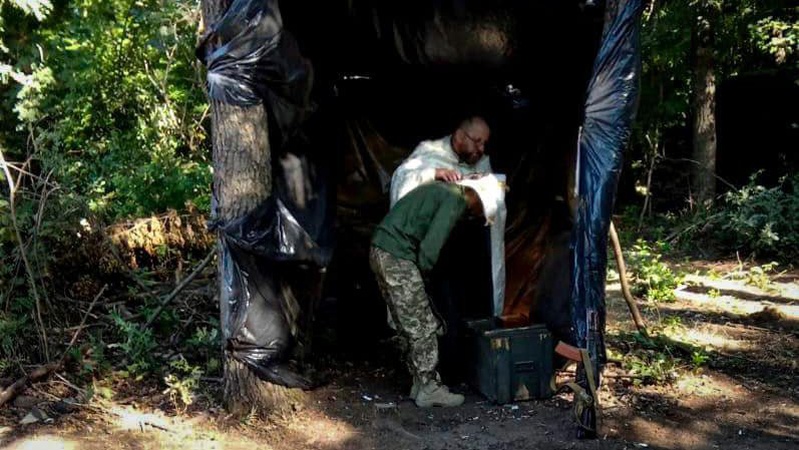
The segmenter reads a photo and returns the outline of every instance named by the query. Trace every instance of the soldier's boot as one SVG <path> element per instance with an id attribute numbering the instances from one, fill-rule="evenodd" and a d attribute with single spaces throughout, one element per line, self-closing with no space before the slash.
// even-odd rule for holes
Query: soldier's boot
<path id="1" fill-rule="evenodd" d="M 422 382 L 418 381 L 414 378 L 414 381 L 410 391 L 409 397 L 414 400 L 415 400 L 418 394 L 421 383 Z"/>
<path id="2" fill-rule="evenodd" d="M 435 380 L 431 380 L 423 384 L 419 385 L 415 400 L 416 405 L 421 408 L 426 408 L 435 406 L 444 407 L 452 407 L 461 405 L 464 401 L 464 396 L 459 394 L 454 394 L 449 391 L 448 387 Z"/>
<path id="3" fill-rule="evenodd" d="M 409 398 L 415 400 L 418 394 L 420 388 L 424 383 L 424 381 L 414 375 L 413 379 L 413 383 L 410 391 Z M 436 380 L 440 383 L 440 377 L 436 372 L 434 375 Z"/>

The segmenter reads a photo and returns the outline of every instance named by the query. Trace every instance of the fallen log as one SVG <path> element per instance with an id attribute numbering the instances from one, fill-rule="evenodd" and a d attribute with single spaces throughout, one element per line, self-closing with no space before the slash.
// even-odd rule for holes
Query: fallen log
<path id="1" fill-rule="evenodd" d="M 14 398 L 23 391 L 29 382 L 35 382 L 46 377 L 61 366 L 61 361 L 54 363 L 50 363 L 39 367 L 32 371 L 30 374 L 19 379 L 1 393 L 0 394 L 0 407 Z"/>

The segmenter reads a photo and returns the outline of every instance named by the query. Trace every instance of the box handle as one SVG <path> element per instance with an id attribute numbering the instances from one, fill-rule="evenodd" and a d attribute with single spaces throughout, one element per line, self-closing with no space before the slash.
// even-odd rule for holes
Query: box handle
<path id="1" fill-rule="evenodd" d="M 536 367 L 535 361 L 521 361 L 515 363 L 515 371 L 518 373 L 530 372 L 534 372 Z"/>

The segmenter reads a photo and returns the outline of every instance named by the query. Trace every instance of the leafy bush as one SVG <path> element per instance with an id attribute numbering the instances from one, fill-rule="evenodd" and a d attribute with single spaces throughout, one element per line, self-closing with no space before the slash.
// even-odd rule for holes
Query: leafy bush
<path id="1" fill-rule="evenodd" d="M 218 357 L 221 346 L 221 339 L 218 321 L 215 319 L 211 321 L 214 325 L 211 329 L 204 326 L 196 329 L 194 335 L 186 341 L 186 346 L 192 353 L 197 354 L 200 360 L 205 366 L 205 372 L 210 374 L 218 372 L 221 368 L 221 363 Z"/>
<path id="2" fill-rule="evenodd" d="M 15 7 L 0 7 L 0 142 L 0 148 L 13 180 L 0 170 L 0 297 L 4 299 L 5 325 L 28 318 L 27 330 L 1 325 L 3 338 L 16 344 L 0 355 L 0 360 L 21 349 L 14 358 L 44 356 L 44 329 L 74 325 L 81 316 L 53 298 L 64 295 L 75 301 L 90 299 L 99 289 L 98 278 L 108 277 L 113 290 L 119 281 L 119 273 L 107 274 L 102 263 L 113 258 L 100 237 L 107 224 L 125 218 L 155 214 L 171 209 L 183 210 L 189 202 L 203 210 L 209 209 L 211 173 L 206 132 L 207 106 L 194 47 L 200 12 L 196 0 L 79 0 L 70 2 L 42 0 L 0 2 Z M 118 322 L 121 333 L 130 335 L 120 345 L 137 346 L 133 329 Z M 146 371 L 146 354 L 131 361 L 133 371 Z M 84 287 L 79 294 L 71 288 L 78 283 Z M 12 196 L 8 184 L 15 186 Z"/>
<path id="3" fill-rule="evenodd" d="M 118 0 L 114 1 L 82 0 L 64 7 L 54 25 L 42 28 L 33 35 L 42 52 L 33 47 L 24 65 L 31 69 L 17 95 L 13 108 L 25 140 L 33 142 L 35 157 L 42 173 L 51 172 L 62 188 L 84 197 L 93 212 L 112 219 L 182 208 L 188 200 L 207 208 L 211 176 L 203 122 L 206 105 L 193 51 L 197 12 L 195 2 L 183 0 Z"/>
<path id="4" fill-rule="evenodd" d="M 677 378 L 677 371 L 680 366 L 680 360 L 674 357 L 671 348 L 664 339 L 657 336 L 647 337 L 637 333 L 623 333 L 617 336 L 609 336 L 611 344 L 622 351 L 621 356 L 623 369 L 638 377 L 633 380 L 634 384 L 660 384 L 672 382 Z"/>
<path id="5" fill-rule="evenodd" d="M 125 320 L 117 314 L 111 314 L 114 322 L 118 328 L 121 339 L 118 343 L 112 344 L 107 347 L 112 348 L 120 348 L 123 352 L 128 363 L 127 368 L 128 372 L 133 375 L 142 375 L 151 370 L 154 366 L 154 358 L 153 351 L 157 346 L 151 329 L 141 330 L 139 324 Z"/>
<path id="6" fill-rule="evenodd" d="M 774 258 L 781 261 L 794 261 L 799 255 L 799 175 L 785 176 L 777 186 L 767 187 L 757 184 L 755 173 L 747 185 L 740 189 L 731 191 L 724 195 L 722 202 L 709 211 L 699 213 L 689 219 L 688 232 L 682 236 L 683 242 L 693 246 L 695 242 L 702 242 L 716 247 L 724 253 L 732 255 L 737 252 L 758 258 Z"/>
<path id="7" fill-rule="evenodd" d="M 642 239 L 638 239 L 631 249 L 624 255 L 628 265 L 628 269 L 632 272 L 631 287 L 634 294 L 653 302 L 674 300 L 674 289 L 682 282 L 682 277 L 676 274 L 668 265 L 661 261 L 662 254 L 669 251 L 669 246 L 658 240 L 653 245 Z"/>
<path id="8" fill-rule="evenodd" d="M 717 235 L 722 241 L 730 243 L 734 248 L 752 252 L 761 256 L 774 255 L 786 260 L 797 256 L 799 249 L 799 176 L 795 175 L 791 178 L 783 179 L 779 186 L 768 188 L 756 184 L 754 175 L 748 185 L 741 189 L 726 194 L 719 219 L 720 228 Z"/>
<path id="9" fill-rule="evenodd" d="M 204 372 L 198 367 L 190 365 L 185 359 L 180 358 L 170 362 L 170 373 L 164 377 L 164 381 L 167 387 L 163 392 L 169 396 L 170 400 L 176 409 L 184 409 L 193 403 L 195 398 L 195 392 L 199 386 L 200 379 Z"/>
<path id="10" fill-rule="evenodd" d="M 673 382 L 680 376 L 683 371 L 689 369 L 694 372 L 700 371 L 712 358 L 703 349 L 691 344 L 673 339 L 669 335 L 683 327 L 678 316 L 667 316 L 660 325 L 652 327 L 652 335 L 648 337 L 644 336 L 637 332 L 613 334 L 609 335 L 609 341 L 614 350 L 614 357 L 621 359 L 623 368 L 639 377 L 634 380 L 634 384 L 664 384 Z"/>

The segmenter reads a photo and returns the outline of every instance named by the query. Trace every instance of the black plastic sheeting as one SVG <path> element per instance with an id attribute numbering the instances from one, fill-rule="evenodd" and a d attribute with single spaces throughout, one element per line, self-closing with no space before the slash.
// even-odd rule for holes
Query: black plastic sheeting
<path id="1" fill-rule="evenodd" d="M 222 246 L 222 273 L 228 301 L 227 316 L 221 319 L 226 352 L 247 365 L 262 379 L 285 386 L 308 389 L 313 384 L 284 363 L 295 342 L 297 324 L 303 305 L 301 292 L 309 290 L 307 284 L 319 284 L 319 269 L 329 264 L 333 246 L 333 218 L 329 198 L 329 156 L 317 151 L 305 131 L 313 106 L 310 102 L 312 72 L 311 63 L 302 56 L 293 36 L 284 29 L 277 1 L 235 0 L 219 21 L 211 26 L 198 45 L 197 55 L 208 67 L 207 82 L 209 98 L 240 106 L 251 106 L 264 102 L 268 110 L 271 130 L 279 132 L 276 139 L 271 132 L 273 189 L 269 199 L 247 215 L 227 223 L 211 224 L 220 231 Z M 220 44 L 211 51 L 211 42 Z"/>
<path id="2" fill-rule="evenodd" d="M 312 78 L 312 66 L 301 54 L 295 38 L 285 29 L 277 0 L 234 0 L 220 20 L 211 26 L 202 38 L 197 51 L 197 57 L 208 67 L 207 82 L 209 98 L 240 106 L 249 106 L 266 102 L 270 110 L 270 120 L 274 120 L 284 139 L 288 139 L 313 110 L 309 100 Z M 214 50 L 207 54 L 208 43 L 218 40 L 222 43 Z"/>
<path id="3" fill-rule="evenodd" d="M 629 138 L 638 103 L 640 67 L 639 36 L 639 21 L 642 5 L 641 0 L 620 0 L 607 3 L 606 27 L 589 88 L 584 121 L 579 140 L 576 189 L 578 205 L 575 226 L 572 237 L 573 254 L 572 277 L 572 317 L 576 346 L 588 349 L 595 368 L 597 387 L 600 368 L 607 362 L 604 335 L 606 314 L 605 299 L 605 285 L 607 262 L 607 241 L 618 181 L 622 166 L 622 152 Z"/>
<path id="4" fill-rule="evenodd" d="M 266 259 L 239 246 L 233 241 L 241 237 L 224 229 L 222 242 L 223 252 L 222 260 L 225 288 L 229 290 L 231 302 L 228 317 L 223 317 L 223 332 L 226 353 L 247 365 L 262 379 L 285 386 L 307 389 L 313 386 L 311 381 L 299 375 L 295 369 L 284 364 L 285 354 L 292 346 L 292 329 L 295 319 L 289 312 L 297 312 L 298 306 L 296 300 L 279 277 L 274 276 L 275 265 L 266 263 Z"/>
<path id="5" fill-rule="evenodd" d="M 494 122 L 498 145 L 524 152 L 547 143 L 559 151 L 563 140 L 573 154 L 574 138 L 554 138 L 580 121 L 565 105 L 555 114 L 565 119 L 565 125 L 539 129 L 531 142 L 530 124 L 553 116 L 552 107 L 571 103 L 571 93 L 552 94 L 551 80 L 580 81 L 574 65 L 561 72 L 563 63 L 577 58 L 568 46 L 548 44 L 552 32 L 587 33 L 577 21 L 552 26 L 564 12 L 575 10 L 579 2 L 552 1 L 552 6 L 526 1 L 378 1 L 322 2 L 311 12 L 300 2 L 286 2 L 298 18 L 314 15 L 307 22 L 297 19 L 291 26 L 297 37 L 285 29 L 277 0 L 234 0 L 222 18 L 204 35 L 196 54 L 207 64 L 209 97 L 238 106 L 265 104 L 270 122 L 273 176 L 273 194 L 266 203 L 242 218 L 216 225 L 222 236 L 224 286 L 231 300 L 228 316 L 221 318 L 227 353 L 247 364 L 265 380 L 292 387 L 310 388 L 311 383 L 284 364 L 295 342 L 303 292 L 312 290 L 302 272 L 316 273 L 331 264 L 334 230 L 341 238 L 357 240 L 385 212 L 388 176 L 405 154 L 381 138 L 357 113 L 343 121 L 352 141 L 363 147 L 350 156 L 337 154 L 329 134 L 309 130 L 320 111 L 310 100 L 312 91 L 323 103 L 329 87 L 337 94 L 370 77 L 383 85 L 384 98 L 365 97 L 365 107 L 403 102 L 411 90 L 433 98 L 445 83 L 467 86 L 485 74 L 497 82 L 496 97 L 513 111 L 508 120 Z M 591 354 L 604 363 L 604 283 L 607 233 L 621 162 L 621 150 L 628 137 L 637 97 L 637 22 L 641 0 L 609 2 L 609 18 L 588 91 L 583 129 L 579 141 L 579 209 L 572 239 L 573 259 L 571 307 L 573 342 L 594 347 Z M 492 155 L 494 168 L 511 174 L 510 202 L 542 189 L 530 187 L 534 181 L 544 187 L 563 182 L 544 170 L 537 179 L 517 170 L 520 166 L 519 155 Z M 393 121 L 410 130 L 405 147 L 422 138 L 439 137 L 423 127 L 443 111 L 441 104 L 462 115 L 459 95 L 409 111 L 425 118 Z M 587 318 L 590 310 L 598 320 L 592 334 Z M 438 84 L 426 82 L 429 74 L 442 74 Z M 358 170 L 341 173 L 350 158 Z M 547 26 L 527 26 L 531 17 Z M 331 199 L 337 186 L 338 206 Z M 367 260 L 347 262 L 354 267 Z M 336 228 L 347 220 L 350 228 Z M 330 172 L 339 169 L 335 182 Z M 562 325 L 563 317 L 550 319 Z M 518 92 L 534 93 L 532 99 Z M 314 60 L 314 70 L 305 55 Z"/>

